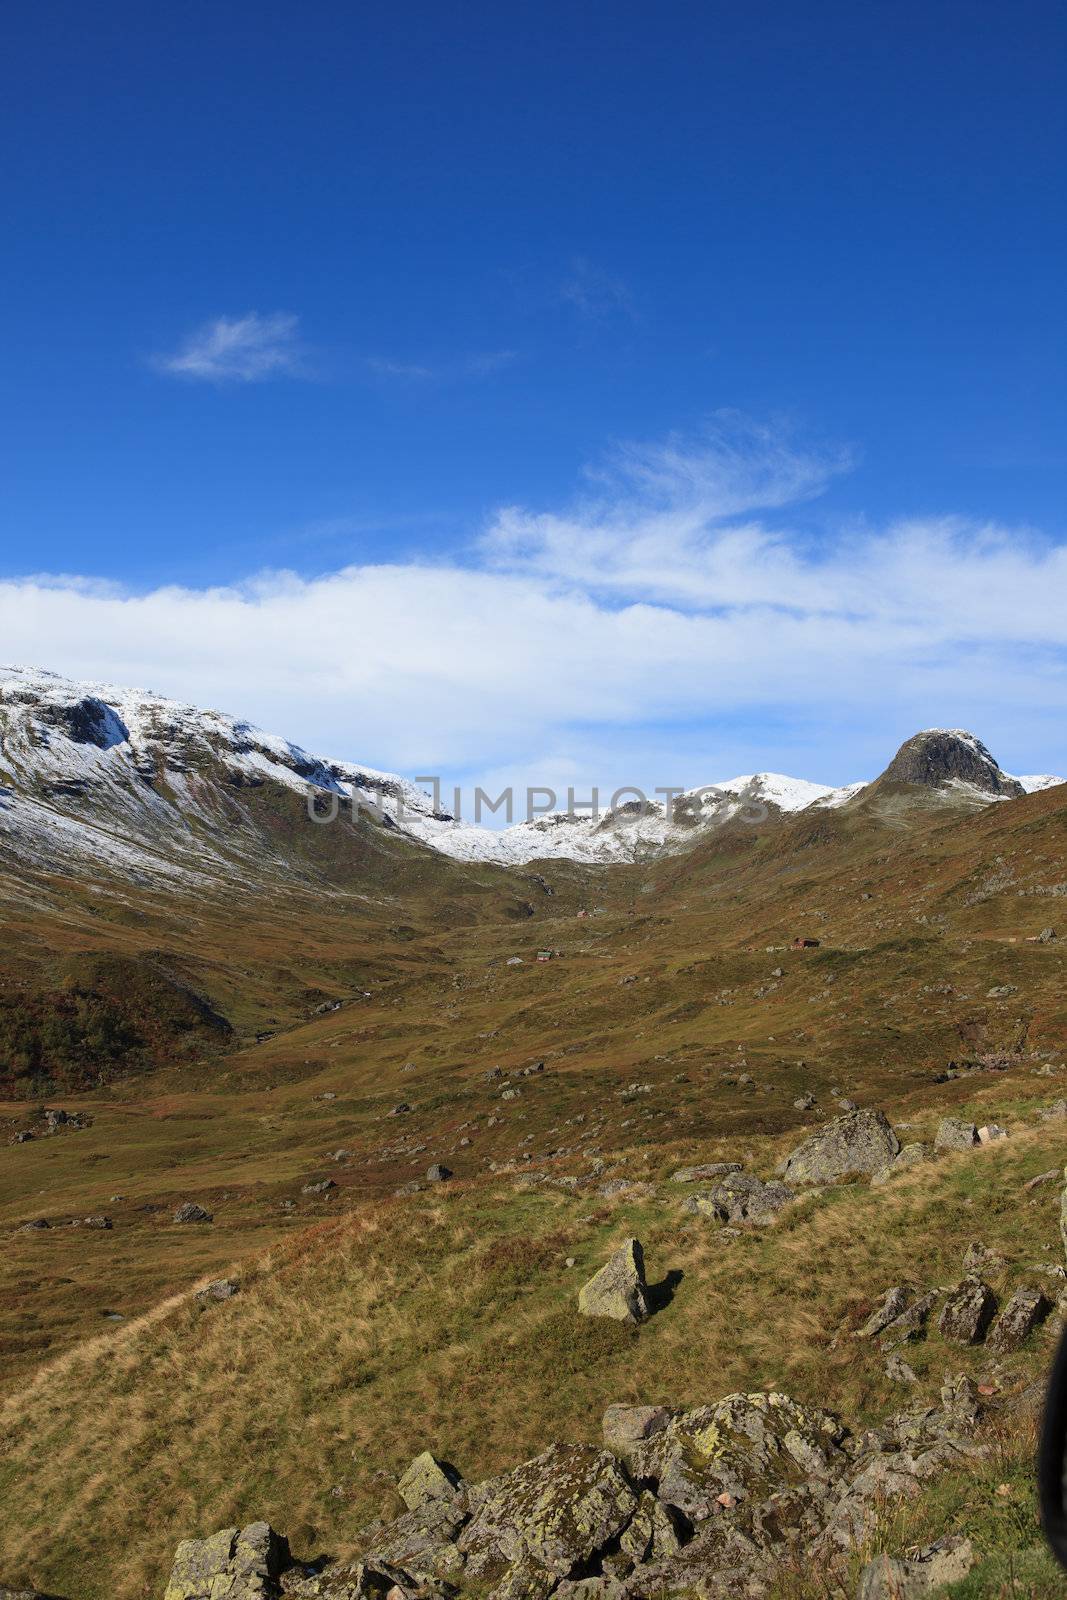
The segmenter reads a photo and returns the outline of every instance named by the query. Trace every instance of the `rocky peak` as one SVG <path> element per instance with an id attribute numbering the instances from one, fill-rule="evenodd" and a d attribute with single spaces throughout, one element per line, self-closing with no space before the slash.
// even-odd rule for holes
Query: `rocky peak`
<path id="1" fill-rule="evenodd" d="M 935 788 L 958 782 L 987 794 L 1007 798 L 1016 798 L 1026 793 L 1023 784 L 1003 771 L 987 747 L 972 734 L 964 730 L 929 729 L 916 734 L 902 745 L 882 775 L 882 780 Z"/>

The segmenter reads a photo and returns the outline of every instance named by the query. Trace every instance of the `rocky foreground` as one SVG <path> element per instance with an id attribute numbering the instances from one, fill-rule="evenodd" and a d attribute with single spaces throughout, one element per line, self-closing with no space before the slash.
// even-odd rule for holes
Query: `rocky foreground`
<path id="1" fill-rule="evenodd" d="M 934 1474 L 983 1448 L 974 1437 L 980 1418 L 980 1399 L 969 1379 L 946 1377 L 938 1405 L 905 1409 L 878 1429 L 853 1434 L 830 1412 L 804 1406 L 781 1393 L 735 1394 L 694 1410 L 676 1412 L 661 1406 L 610 1406 L 603 1419 L 604 1447 L 560 1443 L 503 1475 L 472 1486 L 427 1452 L 415 1460 L 398 1485 L 409 1510 L 394 1521 L 364 1530 L 360 1559 L 344 1564 L 294 1559 L 286 1539 L 262 1522 L 179 1545 L 165 1600 L 409 1600 L 442 1600 L 470 1588 L 499 1600 L 632 1600 L 686 1591 L 709 1597 L 756 1596 L 815 1562 L 847 1579 L 850 1554 L 868 1537 L 887 1498 L 916 1496 Z M 911 1595 L 965 1574 L 973 1558 L 967 1540 L 949 1539 L 927 1549 L 916 1560 L 871 1562 L 859 1581 L 862 1600 Z"/>

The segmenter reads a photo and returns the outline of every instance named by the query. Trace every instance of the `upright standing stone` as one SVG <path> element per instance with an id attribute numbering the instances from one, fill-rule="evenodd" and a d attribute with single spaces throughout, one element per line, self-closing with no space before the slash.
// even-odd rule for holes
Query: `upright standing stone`
<path id="1" fill-rule="evenodd" d="M 579 1310 L 582 1315 L 607 1317 L 622 1321 L 639 1322 L 650 1314 L 642 1246 L 636 1238 L 630 1238 L 618 1249 L 604 1266 L 579 1291 Z"/>

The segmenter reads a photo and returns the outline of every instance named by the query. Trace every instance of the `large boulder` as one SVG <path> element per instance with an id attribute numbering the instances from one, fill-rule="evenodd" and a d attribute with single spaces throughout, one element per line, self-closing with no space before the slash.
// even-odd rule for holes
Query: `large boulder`
<path id="1" fill-rule="evenodd" d="M 203 1207 L 196 1202 L 188 1201 L 179 1205 L 173 1216 L 173 1222 L 181 1224 L 198 1223 L 213 1223 L 213 1215 Z"/>
<path id="2" fill-rule="evenodd" d="M 622 1533 L 637 1511 L 638 1497 L 625 1471 L 611 1454 L 584 1444 L 555 1445 L 536 1458 L 469 1491 L 471 1517 L 456 1541 L 466 1560 L 468 1578 L 495 1578 L 518 1563 L 532 1563 L 536 1570 L 562 1579 L 576 1572 Z"/>
<path id="3" fill-rule="evenodd" d="M 623 1404 L 613 1404 L 605 1410 L 602 1421 L 602 1433 L 605 1446 L 625 1456 L 637 1445 L 663 1430 L 671 1419 L 672 1413 L 665 1405 L 639 1406 Z"/>
<path id="4" fill-rule="evenodd" d="M 894 1159 L 900 1150 L 899 1142 L 884 1114 L 877 1110 L 856 1110 L 835 1119 L 813 1133 L 787 1157 L 783 1165 L 783 1175 L 787 1181 L 795 1183 L 831 1183 L 850 1176 L 882 1172 Z"/>
<path id="5" fill-rule="evenodd" d="M 579 1291 L 579 1312 L 584 1315 L 610 1318 L 623 1321 L 639 1322 L 650 1314 L 642 1246 L 635 1237 L 624 1242 L 608 1261 Z"/>
<path id="6" fill-rule="evenodd" d="M 178 1545 L 164 1600 L 271 1600 L 279 1593 L 278 1578 L 291 1563 L 288 1542 L 261 1520 L 242 1529 L 228 1527 L 203 1540 L 187 1540 Z"/>

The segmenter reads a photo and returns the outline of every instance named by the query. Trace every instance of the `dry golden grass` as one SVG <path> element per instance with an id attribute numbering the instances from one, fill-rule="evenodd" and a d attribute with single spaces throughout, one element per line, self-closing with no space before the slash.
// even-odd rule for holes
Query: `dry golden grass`
<path id="1" fill-rule="evenodd" d="M 800 1201 L 775 1229 L 731 1240 L 682 1213 L 674 1187 L 632 1203 L 487 1181 L 368 1207 L 365 1213 L 309 1229 L 240 1268 L 241 1294 L 201 1312 L 188 1293 L 59 1357 L 9 1398 L 0 1412 L 0 1572 L 82 1600 L 156 1595 L 177 1539 L 265 1515 L 305 1554 L 351 1549 L 363 1521 L 397 1507 L 391 1486 L 411 1455 L 430 1446 L 475 1479 L 536 1452 L 552 1439 L 596 1439 L 603 1407 L 617 1400 L 699 1403 L 732 1390 L 774 1386 L 860 1421 L 910 1399 L 887 1380 L 877 1351 L 849 1336 L 879 1294 L 893 1282 L 944 1283 L 959 1277 L 963 1250 L 973 1236 L 1003 1251 L 1011 1264 L 997 1284 L 1005 1292 L 1043 1260 L 1056 1239 L 1056 1191 L 1019 1192 L 1025 1178 L 1060 1161 L 1063 1135 L 1048 1123 L 972 1157 L 949 1158 L 877 1190 L 854 1184 Z M 577 1318 L 574 1299 L 581 1281 L 629 1231 L 644 1239 L 651 1280 L 681 1273 L 669 1303 L 641 1331 Z M 987 1354 L 946 1347 L 936 1333 L 909 1353 L 926 1393 L 935 1391 L 944 1369 L 981 1371 Z M 1041 1369 L 1049 1332 L 1030 1351 L 1004 1361 L 1001 1382 Z"/>

